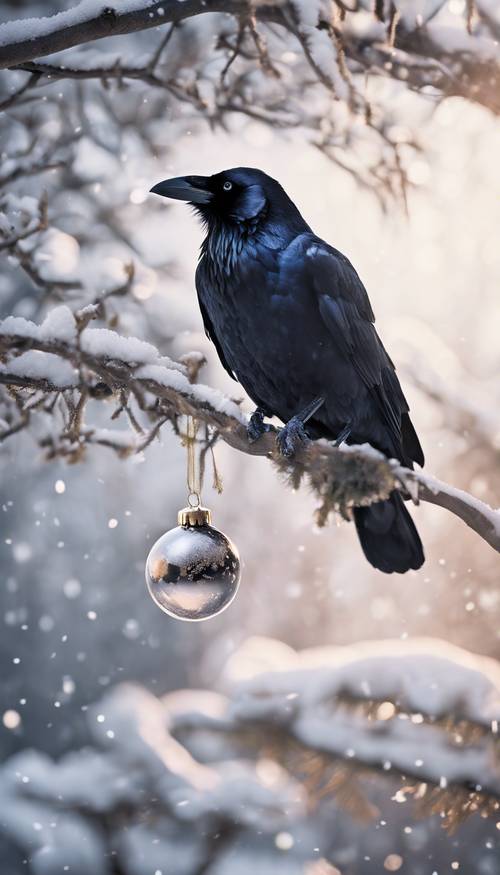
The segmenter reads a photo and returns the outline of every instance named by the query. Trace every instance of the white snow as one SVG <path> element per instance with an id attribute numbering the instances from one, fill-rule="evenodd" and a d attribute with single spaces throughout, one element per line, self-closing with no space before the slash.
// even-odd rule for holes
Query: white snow
<path id="1" fill-rule="evenodd" d="M 469 34 L 463 24 L 452 27 L 436 23 L 432 23 L 429 28 L 430 33 L 434 42 L 451 55 L 456 54 L 467 54 L 473 57 L 478 57 L 485 61 L 488 60 L 495 60 L 498 56 L 498 44 L 492 38 L 482 37 Z"/>
<path id="2" fill-rule="evenodd" d="M 338 450 L 346 454 L 360 454 L 375 461 L 387 461 L 387 457 L 373 447 L 369 443 L 350 445 L 343 443 L 338 448 Z"/>
<path id="3" fill-rule="evenodd" d="M 131 337 L 124 337 L 112 330 L 101 328 L 87 328 L 81 334 L 81 349 L 91 355 L 107 360 L 116 360 L 125 362 L 129 364 L 140 364 L 158 361 L 159 354 L 156 348 L 147 342 Z"/>
<path id="4" fill-rule="evenodd" d="M 176 391 L 187 392 L 190 388 L 190 383 L 185 375 L 176 370 L 158 363 L 140 366 L 135 373 L 136 378 L 148 381 L 153 381 L 164 387 L 175 389 Z"/>
<path id="5" fill-rule="evenodd" d="M 66 866 L 78 875 L 108 872 L 99 863 L 107 858 L 93 820 L 120 810 L 139 811 L 150 798 L 158 801 L 153 827 L 135 815 L 113 831 L 113 844 L 120 869 L 144 875 L 163 870 L 167 859 L 176 859 L 176 875 L 195 875 L 204 859 L 203 823 L 239 825 L 238 844 L 249 834 L 276 837 L 284 829 L 297 839 L 309 814 L 307 795 L 295 775 L 293 747 L 284 767 L 272 759 L 253 758 L 248 739 L 266 739 L 266 727 L 280 728 L 309 752 L 330 756 L 332 763 L 350 761 L 409 776 L 440 787 L 453 787 L 453 783 L 481 785 L 485 791 L 500 795 L 500 770 L 495 752 L 497 741 L 492 725 L 500 711 L 500 667 L 496 661 L 477 656 L 437 640 L 370 642 L 350 647 L 316 648 L 298 653 L 280 642 L 262 638 L 249 640 L 230 659 L 226 675 L 227 697 L 190 690 L 166 695 L 162 701 L 135 685 L 119 685 L 86 712 L 92 747 L 66 754 L 56 762 L 36 751 L 24 751 L 11 757 L 0 769 L 0 799 L 3 834 L 31 855 L 34 875 L 50 875 Z M 449 727 L 429 719 L 442 716 L 457 721 L 464 719 L 484 728 L 469 739 L 461 724 L 462 742 L 453 741 Z M 399 711 L 380 718 L 359 707 L 359 703 L 396 702 Z M 304 871 L 287 864 L 293 860 L 287 853 L 285 872 Z"/>
<path id="6" fill-rule="evenodd" d="M 87 328 L 82 332 L 80 344 L 82 350 L 90 355 L 107 360 L 117 360 L 132 364 L 154 363 L 159 366 L 176 371 L 182 375 L 187 372 L 183 364 L 172 361 L 168 356 L 161 356 L 157 349 L 149 343 L 133 337 L 125 337 L 112 330 L 101 328 Z M 47 343 L 63 343 L 70 346 L 75 344 L 77 337 L 77 329 L 74 315 L 65 304 L 52 309 L 40 326 L 22 317 L 10 316 L 0 322 L 0 336 L 9 336 Z M 78 313 L 83 314 L 87 308 L 82 308 Z"/>
<path id="7" fill-rule="evenodd" d="M 487 727 L 495 720 L 500 720 L 500 667 L 495 660 L 474 655 L 443 641 L 423 638 L 406 641 L 365 642 L 355 646 L 310 649 L 298 654 L 290 648 L 267 646 L 266 639 L 250 639 L 242 650 L 228 662 L 227 681 L 238 689 L 239 699 L 234 706 L 238 714 L 255 709 L 260 714 L 266 714 L 290 692 L 298 693 L 297 706 L 306 710 L 344 694 L 360 700 L 397 701 L 401 709 L 434 717 L 454 714 Z M 248 680 L 238 683 L 237 678 L 242 666 Z M 266 668 L 263 661 L 267 653 L 270 660 Z"/>
<path id="8" fill-rule="evenodd" d="M 12 336 L 22 338 L 27 338 L 38 339 L 39 333 L 39 326 L 32 322 L 22 317 L 9 316 L 0 322 L 0 336 Z"/>
<path id="9" fill-rule="evenodd" d="M 139 435 L 129 429 L 126 430 L 122 429 L 93 428 L 91 437 L 93 442 L 108 444 L 117 447 L 121 447 L 124 449 L 128 449 L 139 446 Z"/>
<path id="10" fill-rule="evenodd" d="M 349 93 L 348 84 L 342 76 L 340 71 L 338 55 L 337 49 L 329 34 L 324 30 L 319 30 L 316 28 L 304 28 L 302 29 L 306 38 L 309 50 L 314 61 L 318 67 L 331 83 L 337 97 L 344 100 L 348 99 Z"/>
<path id="11" fill-rule="evenodd" d="M 325 8 L 326 4 L 320 0 L 292 0 L 292 5 L 295 11 L 300 24 L 311 27 L 315 27 L 317 24 L 322 11 L 326 13 L 325 18 L 329 17 L 328 12 Z"/>
<path id="12" fill-rule="evenodd" d="M 60 759 L 55 770 L 53 761 L 46 755 L 38 751 L 27 749 L 16 754 L 8 760 L 2 772 L 0 786 L 7 785 L 13 790 L 21 790 L 24 784 L 29 784 L 29 795 L 56 804 L 62 802 L 67 806 L 80 805 L 91 811 L 100 812 L 108 811 L 114 806 L 133 802 L 140 784 L 136 770 L 131 769 L 125 777 L 119 765 L 100 751 L 89 749 L 70 752 Z M 23 782 L 21 776 L 30 780 Z"/>
<path id="13" fill-rule="evenodd" d="M 173 362 L 169 357 L 160 355 L 157 349 L 149 343 L 134 337 L 126 337 L 106 328 L 86 327 L 80 336 L 80 349 L 90 356 L 106 361 L 118 361 L 137 368 L 134 375 L 137 379 L 155 382 L 159 385 L 194 398 L 200 403 L 209 405 L 219 412 L 245 422 L 244 417 L 238 405 L 219 391 L 202 384 L 191 384 L 186 376 L 187 368 L 181 363 Z M 61 343 L 70 347 L 75 345 L 77 336 L 75 319 L 70 309 L 63 305 L 53 309 L 40 326 L 21 317 L 8 317 L 0 323 L 0 336 L 15 337 L 42 343 Z M 62 387 L 76 385 L 77 379 L 75 371 L 67 361 L 52 353 L 30 350 L 4 366 L 3 370 L 19 376 L 47 379 L 53 386 Z M 201 354 L 189 353 L 190 359 L 203 358 Z M 120 441 L 120 433 L 110 433 L 111 440 L 115 434 Z M 131 445 L 127 433 L 127 446 Z"/>
<path id="14" fill-rule="evenodd" d="M 9 191 L 2 194 L 2 208 L 7 209 L 9 213 L 18 214 L 22 214 L 33 219 L 39 219 L 39 200 L 33 196 L 27 195 L 22 195 Z M 7 175 L 17 164 L 11 158 L 12 164 L 10 168 L 6 162 L 2 162 L 2 167 L 3 175 Z"/>
<path id="15" fill-rule="evenodd" d="M 448 484 L 431 475 L 419 471 L 414 473 L 415 480 L 424 485 L 435 495 L 442 493 L 459 502 L 467 506 L 484 518 L 490 523 L 493 531 L 500 538 L 500 510 L 494 509 L 486 503 L 472 495 L 462 490 Z"/>
<path id="16" fill-rule="evenodd" d="M 60 342 L 70 345 L 76 340 L 76 327 L 73 315 L 68 307 L 62 305 L 50 311 L 43 323 L 39 326 L 32 322 L 21 317 L 8 317 L 0 323 L 0 336 L 11 336 L 42 343 Z M 78 374 L 69 362 L 53 353 L 37 350 L 29 350 L 1 365 L 0 371 L 22 377 L 47 380 L 53 387 L 62 388 L 78 385 Z"/>
<path id="17" fill-rule="evenodd" d="M 87 44 L 82 48 L 72 48 L 70 56 L 66 50 L 51 54 L 49 63 L 67 70 L 92 70 L 96 68 L 100 70 L 114 70 L 117 66 L 142 70 L 150 58 L 150 54 L 137 52 L 128 58 L 123 52 L 104 51 Z M 116 10 L 120 12 L 120 6 Z"/>
<path id="18" fill-rule="evenodd" d="M 344 22 L 343 30 L 347 36 L 352 33 L 358 38 L 362 38 L 370 41 L 384 43 L 387 38 L 387 32 L 385 24 L 377 19 L 374 15 L 372 10 L 364 10 L 360 9 L 355 16 L 347 16 Z"/>
<path id="19" fill-rule="evenodd" d="M 261 829 L 269 828 L 273 816 L 279 823 L 285 809 L 297 807 L 292 800 L 297 794 L 295 783 L 285 780 L 271 792 L 256 781 L 252 769 L 243 765 L 212 768 L 200 764 L 168 732 L 168 717 L 161 703 L 147 692 L 129 685 L 123 685 L 114 691 L 90 713 L 92 734 L 105 741 L 105 728 L 112 725 L 115 735 L 113 751 L 122 761 L 125 768 L 139 764 L 144 774 L 155 782 L 157 796 L 174 808 L 179 819 L 197 822 L 204 815 L 211 812 L 223 813 L 239 822 L 258 824 Z M 91 720 L 97 711 L 106 718 L 100 723 Z"/>
<path id="20" fill-rule="evenodd" d="M 250 640 L 230 659 L 226 669 L 226 684 L 230 699 L 225 720 L 206 719 L 206 726 L 218 724 L 230 733 L 247 722 L 285 726 L 289 733 L 308 748 L 323 750 L 335 757 L 346 758 L 348 750 L 358 762 L 381 767 L 386 761 L 403 774 L 420 774 L 438 784 L 444 778 L 449 783 L 469 781 L 496 794 L 500 794 L 500 769 L 493 765 L 496 738 L 491 730 L 500 717 L 500 667 L 495 660 L 474 655 L 440 640 L 416 639 L 406 641 L 364 642 L 361 646 L 317 648 L 297 653 L 282 643 L 259 638 Z M 449 732 L 433 722 L 441 718 L 468 721 L 484 730 L 472 743 L 452 744 Z M 396 703 L 405 720 L 396 713 L 388 719 L 369 718 L 358 708 L 342 704 L 347 702 Z"/>
<path id="21" fill-rule="evenodd" d="M 193 350 L 182 354 L 179 360 L 183 363 L 188 363 L 193 362 L 202 363 L 206 360 L 204 354 L 199 351 Z"/>
<path id="22" fill-rule="evenodd" d="M 175 362 L 166 356 L 162 356 L 152 344 L 134 337 L 126 337 L 108 329 L 100 328 L 86 328 L 82 333 L 80 343 L 81 349 L 90 355 L 109 361 L 113 360 L 125 362 L 130 365 L 147 365 L 159 369 L 158 374 L 163 370 L 172 371 L 181 377 L 186 373 L 186 369 L 182 364 Z"/>
<path id="23" fill-rule="evenodd" d="M 205 842 L 202 835 L 190 832 L 187 837 L 182 829 L 172 830 L 172 821 L 166 817 L 160 818 L 156 815 L 154 825 L 139 823 L 128 825 L 120 831 L 116 839 L 118 857 L 126 862 L 126 872 L 135 875 L 162 873 L 168 874 L 168 870 L 172 871 L 170 864 L 165 868 L 166 861 L 173 861 L 175 866 L 175 875 L 192 875 L 202 870 L 206 852 Z"/>
<path id="24" fill-rule="evenodd" d="M 156 364 L 150 364 L 140 367 L 135 373 L 136 378 L 147 381 L 153 381 L 163 386 L 193 397 L 202 403 L 206 403 L 219 412 L 237 419 L 241 422 L 245 421 L 242 412 L 237 404 L 219 391 L 203 384 L 191 384 L 187 378 L 181 372 Z"/>
<path id="25" fill-rule="evenodd" d="M 97 17 L 101 15 L 106 6 L 105 0 L 82 0 L 76 6 L 51 16 L 27 18 L 7 22 L 0 26 L 0 46 L 14 43 L 23 42 L 28 39 L 35 39 L 50 34 L 57 30 L 74 26 Z M 117 15 L 123 15 L 133 12 L 144 10 L 155 4 L 158 0 L 120 0 L 112 4 Z"/>
<path id="26" fill-rule="evenodd" d="M 309 51 L 314 62 L 325 77 L 331 84 L 337 96 L 342 99 L 348 99 L 349 91 L 347 83 L 342 76 L 339 68 L 337 48 L 327 30 L 317 28 L 319 20 L 331 21 L 331 11 L 330 4 L 319 0 L 292 0 L 292 4 L 295 10 L 299 24 L 299 28 L 307 44 Z"/>
<path id="27" fill-rule="evenodd" d="M 311 751 L 319 750 L 338 760 L 350 759 L 380 769 L 391 768 L 404 775 L 413 775 L 438 786 L 469 782 L 497 795 L 500 791 L 500 769 L 495 755 L 497 722 L 500 711 L 500 667 L 495 660 L 477 656 L 439 640 L 421 639 L 406 641 L 366 642 L 358 646 L 316 648 L 298 653 L 278 641 L 259 638 L 249 640 L 230 658 L 225 670 L 226 706 L 220 699 L 215 712 L 209 700 L 207 710 L 202 700 L 184 699 L 184 706 L 169 695 L 164 699 L 179 738 L 193 739 L 189 749 L 214 758 L 231 756 L 232 738 L 252 727 L 280 726 L 290 736 Z M 469 740 L 463 721 L 478 729 Z M 453 721 L 462 736 L 462 742 L 453 739 Z M 378 708 L 384 704 L 397 705 L 379 715 Z M 363 702 L 375 709 L 369 712 L 359 706 Z M 449 720 L 449 728 L 438 720 Z"/>
<path id="28" fill-rule="evenodd" d="M 0 783 L 0 807 L 2 811 L 2 833 L 9 837 L 14 844 L 25 849 L 30 858 L 30 872 L 34 875 L 52 875 L 68 871 L 73 875 L 108 875 L 109 869 L 106 857 L 106 846 L 101 832 L 82 815 L 74 811 L 63 811 L 59 803 L 49 805 L 45 800 L 28 799 L 18 794 L 6 791 Z"/>
<path id="29" fill-rule="evenodd" d="M 193 395 L 199 400 L 206 403 L 222 414 L 236 418 L 242 423 L 246 422 L 245 418 L 237 404 L 219 391 L 203 384 L 197 384 L 190 387 Z"/>
<path id="30" fill-rule="evenodd" d="M 41 325 L 38 332 L 39 340 L 61 342 L 71 344 L 75 342 L 77 335 L 75 319 L 70 309 L 66 305 L 61 305 L 51 310 Z"/>
<path id="31" fill-rule="evenodd" d="M 31 378 L 37 380 L 45 380 L 54 387 L 62 389 L 78 385 L 78 374 L 69 362 L 54 354 L 37 350 L 30 350 L 11 360 L 7 363 L 0 365 L 0 372 L 6 373 L 20 377 Z"/>
<path id="32" fill-rule="evenodd" d="M 70 344 L 76 340 L 76 326 L 74 317 L 70 309 L 64 304 L 51 310 L 41 325 L 36 324 L 21 317 L 10 316 L 0 322 L 0 336 L 10 336 L 47 342 L 60 342 Z"/>
<path id="33" fill-rule="evenodd" d="M 491 767 L 493 748 L 490 738 L 479 741 L 472 746 L 453 746 L 447 734 L 439 727 L 399 720 L 384 721 L 382 728 L 375 721 L 371 725 L 364 719 L 338 710 L 327 717 L 311 714 L 297 719 L 294 728 L 294 735 L 303 743 L 336 756 L 345 757 L 346 751 L 351 750 L 359 763 L 381 766 L 385 762 L 390 762 L 392 767 L 402 774 L 421 775 L 423 780 L 429 780 L 438 785 L 443 778 L 449 783 L 469 781 L 472 786 L 478 784 L 485 789 L 496 794 L 500 793 L 500 773 Z"/>

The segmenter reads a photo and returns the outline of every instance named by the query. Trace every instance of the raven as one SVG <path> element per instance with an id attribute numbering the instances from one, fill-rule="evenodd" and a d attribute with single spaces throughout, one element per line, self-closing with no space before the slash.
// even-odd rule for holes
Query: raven
<path id="1" fill-rule="evenodd" d="M 156 194 L 189 202 L 200 216 L 206 231 L 196 275 L 198 300 L 206 332 L 215 346 L 222 364 L 231 377 L 240 382 L 257 407 L 249 423 L 249 438 L 256 439 L 269 428 L 264 417 L 277 416 L 285 425 L 278 434 L 280 450 L 291 457 L 302 440 L 321 437 L 350 444 L 367 443 L 411 469 L 414 461 L 423 466 L 424 458 L 394 366 L 374 327 L 374 316 L 366 290 L 348 258 L 314 234 L 280 184 L 261 170 L 241 167 L 208 176 L 187 176 L 161 181 L 150 190 Z M 394 491 L 388 500 L 353 509 L 356 528 L 366 559 L 376 568 L 387 573 L 418 569 L 425 561 L 420 537 L 398 491 Z"/>

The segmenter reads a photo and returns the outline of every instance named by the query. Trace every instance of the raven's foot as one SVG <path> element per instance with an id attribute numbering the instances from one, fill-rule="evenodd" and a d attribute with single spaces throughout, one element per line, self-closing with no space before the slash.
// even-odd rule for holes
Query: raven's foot
<path id="1" fill-rule="evenodd" d="M 342 430 L 337 437 L 334 443 L 334 447 L 339 447 L 343 442 L 347 440 L 351 433 L 351 427 L 348 423 Z"/>
<path id="2" fill-rule="evenodd" d="M 288 422 L 278 433 L 276 439 L 279 451 L 286 458 L 292 458 L 300 447 L 305 444 L 311 441 L 300 416 L 294 416 Z"/>
<path id="3" fill-rule="evenodd" d="M 318 396 L 298 414 L 292 417 L 278 433 L 277 438 L 277 444 L 281 454 L 287 458 L 292 458 L 300 446 L 310 442 L 310 438 L 305 428 L 305 423 L 312 418 L 324 403 L 325 398 Z"/>
<path id="4" fill-rule="evenodd" d="M 275 427 L 273 425 L 264 423 L 265 412 L 260 408 L 258 407 L 251 416 L 247 428 L 247 436 L 250 443 L 257 441 L 262 435 L 271 431 L 275 431 Z"/>

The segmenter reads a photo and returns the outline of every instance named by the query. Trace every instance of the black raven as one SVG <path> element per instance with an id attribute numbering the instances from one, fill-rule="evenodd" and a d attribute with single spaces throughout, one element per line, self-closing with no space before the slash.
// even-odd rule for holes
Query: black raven
<path id="1" fill-rule="evenodd" d="M 151 189 L 156 194 L 189 202 L 201 217 L 206 230 L 196 275 L 196 286 L 204 327 L 229 375 L 240 382 L 257 407 L 250 421 L 249 436 L 255 440 L 268 427 L 263 418 L 276 416 L 286 424 L 277 436 L 282 453 L 291 456 L 302 439 L 323 437 L 352 444 L 367 443 L 406 466 L 423 465 L 424 458 L 394 366 L 374 328 L 374 316 L 366 290 L 348 258 L 314 234 L 280 184 L 259 169 L 235 168 L 208 177 L 188 176 L 162 181 Z M 354 520 L 365 556 L 374 567 L 388 573 L 420 568 L 425 558 L 420 537 L 398 491 L 387 500 L 354 509 Z"/>

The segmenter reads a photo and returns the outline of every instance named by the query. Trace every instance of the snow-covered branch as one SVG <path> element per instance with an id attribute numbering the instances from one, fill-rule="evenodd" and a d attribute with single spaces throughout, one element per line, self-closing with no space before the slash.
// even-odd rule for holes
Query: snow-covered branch
<path id="1" fill-rule="evenodd" d="M 324 441 L 312 442 L 302 448 L 292 461 L 284 459 L 277 450 L 274 433 L 268 433 L 255 443 L 248 442 L 245 419 L 236 403 L 210 387 L 194 383 L 200 362 L 196 355 L 184 363 L 176 363 L 161 355 L 154 346 L 136 338 L 122 336 L 105 328 L 92 328 L 88 323 L 99 314 L 99 304 L 93 304 L 73 314 L 66 305 L 55 308 L 40 326 L 19 317 L 9 317 L 0 324 L 0 383 L 7 387 L 3 401 L 3 426 L 0 439 L 8 437 L 29 425 L 34 415 L 39 413 L 50 419 L 37 438 L 49 457 L 61 456 L 77 462 L 84 454 L 86 445 L 97 443 L 114 448 L 122 457 L 141 451 L 156 437 L 162 425 L 168 421 L 177 429 L 179 417 L 193 415 L 233 448 L 245 453 L 269 457 L 295 486 L 306 477 L 320 501 L 317 517 L 319 524 L 324 524 L 331 512 L 337 511 L 349 519 L 351 506 L 367 504 L 386 498 L 395 487 L 410 495 L 416 501 L 425 501 L 441 506 L 460 518 L 500 553 L 500 511 L 495 511 L 483 502 L 426 474 L 402 468 L 367 446 L 336 448 Z M 89 401 L 99 399 L 114 402 L 115 408 L 111 418 L 123 415 L 128 418 L 130 430 L 94 428 L 84 421 Z"/>
<path id="2" fill-rule="evenodd" d="M 500 509 L 493 509 L 489 505 L 466 492 L 456 488 L 432 476 L 421 471 L 410 472 L 406 469 L 398 468 L 397 473 L 403 484 L 407 483 L 410 490 L 413 482 L 419 500 L 434 504 L 447 510 L 464 521 L 471 528 L 493 547 L 496 551 L 500 552 Z"/>
<path id="3" fill-rule="evenodd" d="M 447 95 L 460 95 L 499 112 L 498 93 L 499 58 L 498 45 L 494 38 L 499 23 L 483 10 L 476 19 L 463 19 L 463 30 L 442 23 L 440 16 L 445 3 L 438 3 L 427 20 L 415 13 L 410 4 L 394 3 L 385 15 L 383 2 L 370 14 L 370 4 L 355 4 L 352 9 L 343 4 L 329 4 L 316 0 L 309 3 L 259 0 L 250 4 L 239 0 L 131 0 L 116 6 L 97 4 L 92 0 L 82 0 L 74 8 L 45 18 L 9 22 L 0 27 L 0 67 L 15 67 L 47 55 L 110 36 L 130 33 L 171 23 L 175 24 L 208 13 L 224 13 L 249 21 L 256 20 L 277 25 L 293 33 L 301 42 L 309 63 L 318 79 L 330 88 L 337 84 L 340 97 L 348 95 L 348 72 L 344 65 L 346 59 L 353 67 L 392 76 L 414 88 L 430 87 Z M 255 29 L 253 33 L 261 62 L 265 57 L 264 44 Z M 268 66 L 271 72 L 274 68 L 270 57 Z"/>
<path id="4" fill-rule="evenodd" d="M 47 17 L 8 22 L 0 27 L 0 68 L 9 67 L 69 48 L 111 36 L 125 34 L 156 27 L 167 23 L 178 22 L 206 12 L 220 12 L 226 10 L 234 14 L 243 11 L 245 4 L 239 0 L 192 0 L 128 0 L 117 5 L 97 3 L 92 0 L 82 0 L 76 6 L 63 12 Z"/>
<path id="5" fill-rule="evenodd" d="M 217 714 L 189 713 L 188 708 L 173 716 L 173 732 L 194 752 L 197 745 L 191 746 L 193 735 L 202 730 L 229 741 L 233 732 L 249 727 L 273 749 L 273 734 L 285 768 L 300 763 L 301 750 L 322 753 L 324 770 L 338 758 L 387 772 L 392 771 L 438 787 L 484 791 L 500 799 L 500 774 L 497 768 L 491 769 L 492 754 L 498 745 L 498 721 L 500 714 L 500 676 L 497 662 L 476 656 L 442 641 L 428 640 L 365 642 L 355 646 L 313 649 L 297 653 L 277 642 L 250 638 L 228 663 L 223 679 L 230 703 Z M 316 765 L 317 789 L 329 781 L 319 761 Z"/>
<path id="6" fill-rule="evenodd" d="M 297 652 L 278 641 L 260 638 L 247 640 L 227 661 L 221 691 L 179 690 L 159 699 L 139 686 L 123 684 L 109 691 L 99 702 L 85 709 L 88 746 L 67 752 L 56 761 L 36 750 L 20 750 L 0 768 L 1 834 L 3 841 L 23 850 L 35 875 L 63 871 L 109 875 L 109 856 L 116 874 L 150 875 L 171 860 L 182 873 L 253 871 L 248 865 L 248 844 L 257 831 L 264 844 L 250 849 L 260 871 L 325 873 L 340 863 L 348 843 L 360 844 L 360 820 L 369 831 L 381 817 L 375 803 L 397 802 L 428 823 L 438 811 L 440 826 L 450 832 L 471 816 L 497 821 L 500 795 L 498 724 L 500 717 L 500 680 L 498 663 L 436 640 L 381 642 Z M 369 850 L 372 869 L 382 871 L 394 839 L 389 830 L 379 831 Z M 341 845 L 331 841 L 332 814 L 343 839 Z"/>
<path id="7" fill-rule="evenodd" d="M 8 22 L 0 26 L 0 67 L 14 71 L 7 74 L 7 94 L 0 105 L 3 110 L 31 102 L 60 80 L 99 81 L 107 89 L 113 81 L 119 89 L 127 82 L 167 95 L 173 103 L 190 104 L 194 114 L 224 128 L 226 115 L 240 113 L 275 127 L 301 127 L 328 158 L 376 193 L 384 207 L 389 199 L 405 197 L 408 182 L 406 167 L 419 146 L 414 132 L 394 134 L 394 121 L 389 103 L 384 106 L 377 101 L 377 91 L 366 87 L 370 77 L 391 78 L 399 91 L 414 90 L 434 102 L 457 95 L 499 113 L 500 53 L 495 35 L 496 18 L 485 13 L 462 18 L 447 11 L 447 4 L 438 1 L 427 18 L 416 12 L 414 4 L 361 2 L 352 5 L 322 0 L 182 0 L 134 0 L 106 6 L 94 0 L 82 0 L 75 7 L 52 16 Z M 159 41 L 148 56 L 131 50 L 130 35 L 152 28 L 159 31 Z M 108 52 L 105 45 L 87 47 L 107 36 L 124 36 L 124 52 Z M 359 158 L 365 141 L 375 144 L 379 157 L 369 164 Z M 17 70 L 24 70 L 29 78 L 9 87 L 10 77 L 18 77 Z M 190 69 L 186 77 L 186 55 Z"/>

